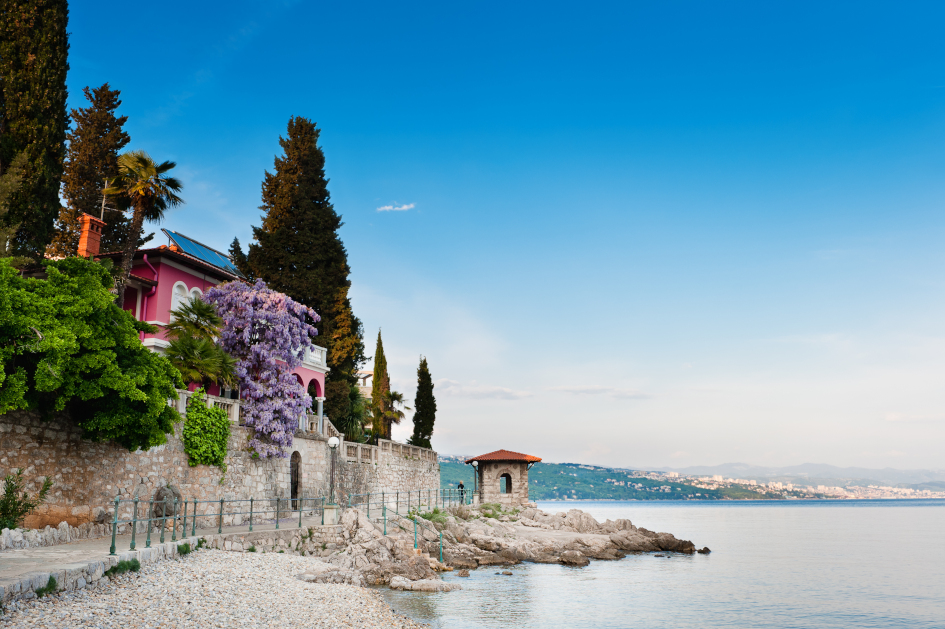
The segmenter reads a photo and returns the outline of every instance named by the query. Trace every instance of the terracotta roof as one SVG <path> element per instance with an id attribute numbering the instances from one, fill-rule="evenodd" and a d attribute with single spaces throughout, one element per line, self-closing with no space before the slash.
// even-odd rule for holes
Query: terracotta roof
<path id="1" fill-rule="evenodd" d="M 150 286 L 154 286 L 158 284 L 158 282 L 152 279 L 149 279 L 142 276 L 136 275 L 130 272 L 129 277 L 143 284 Z"/>
<path id="2" fill-rule="evenodd" d="M 504 450 L 498 450 L 490 453 L 474 457 L 465 461 L 466 465 L 475 461 L 516 461 L 533 463 L 542 461 L 541 458 L 530 455 Z"/>

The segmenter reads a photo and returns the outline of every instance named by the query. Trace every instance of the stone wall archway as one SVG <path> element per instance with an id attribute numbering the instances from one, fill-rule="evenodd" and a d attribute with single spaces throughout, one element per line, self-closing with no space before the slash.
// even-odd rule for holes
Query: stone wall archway
<path id="1" fill-rule="evenodd" d="M 298 502 L 301 497 L 302 491 L 301 455 L 298 451 L 294 451 L 291 456 L 290 461 L 290 493 L 292 508 L 293 510 L 298 508 Z"/>

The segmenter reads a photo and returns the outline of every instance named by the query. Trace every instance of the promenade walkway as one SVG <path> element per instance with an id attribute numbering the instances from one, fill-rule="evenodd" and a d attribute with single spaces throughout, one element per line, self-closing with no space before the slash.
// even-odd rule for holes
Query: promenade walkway
<path id="1" fill-rule="evenodd" d="M 135 537 L 136 545 L 135 551 L 130 551 L 131 533 L 116 536 L 116 556 L 110 556 L 111 536 L 90 540 L 86 539 L 54 546 L 37 547 L 22 549 L 7 549 L 0 552 L 0 601 L 44 585 L 50 574 L 76 573 L 75 579 L 82 578 L 82 573 L 92 575 L 99 574 L 121 559 L 139 558 L 143 564 L 176 554 L 176 546 L 186 541 L 195 544 L 197 538 L 226 538 L 233 535 L 255 539 L 268 538 L 290 538 L 300 531 L 307 532 L 309 528 L 336 531 L 339 526 L 322 526 L 320 517 L 302 518 L 301 530 L 298 518 L 280 520 L 278 531 L 273 521 L 254 525 L 251 534 L 247 524 L 236 526 L 224 526 L 221 533 L 217 526 L 196 529 L 196 535 L 191 535 L 189 525 L 187 538 L 182 538 L 178 529 L 178 540 L 171 542 L 171 531 L 166 531 L 164 544 L 160 544 L 160 531 L 151 530 L 151 549 L 146 546 L 146 534 L 138 532 Z M 31 587 L 26 584 L 36 581 L 40 585 Z M 60 587 L 67 587 L 67 583 L 61 583 Z"/>

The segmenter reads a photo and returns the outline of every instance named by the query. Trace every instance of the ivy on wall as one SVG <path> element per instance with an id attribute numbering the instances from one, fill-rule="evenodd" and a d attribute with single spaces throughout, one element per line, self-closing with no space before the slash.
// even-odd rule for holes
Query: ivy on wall
<path id="1" fill-rule="evenodd" d="M 182 437 L 184 449 L 189 458 L 189 465 L 193 467 L 199 464 L 214 465 L 226 471 L 226 458 L 230 433 L 230 423 L 226 412 L 222 409 L 208 406 L 204 398 L 204 390 L 201 388 L 194 392 L 188 404 Z"/>

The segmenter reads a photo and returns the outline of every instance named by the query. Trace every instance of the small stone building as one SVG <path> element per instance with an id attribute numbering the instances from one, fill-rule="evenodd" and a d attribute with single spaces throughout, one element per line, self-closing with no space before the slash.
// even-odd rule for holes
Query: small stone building
<path id="1" fill-rule="evenodd" d="M 534 463 L 540 462 L 541 458 L 525 454 L 504 450 L 500 450 L 468 459 L 465 463 L 474 466 L 477 482 L 477 497 L 481 503 L 500 503 L 503 508 L 520 507 L 529 504 L 528 471 Z"/>

